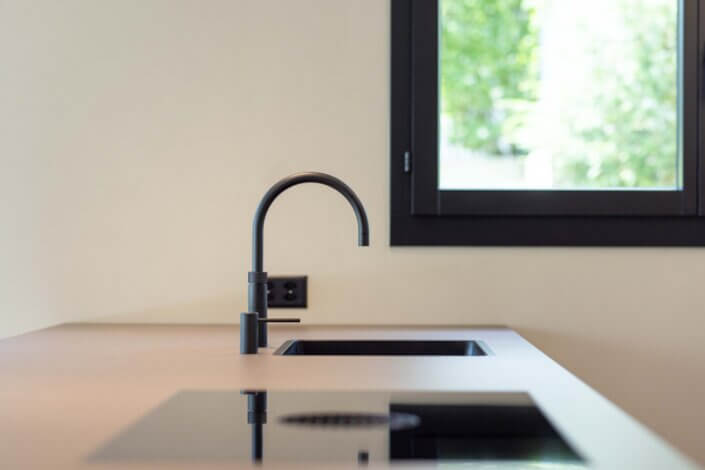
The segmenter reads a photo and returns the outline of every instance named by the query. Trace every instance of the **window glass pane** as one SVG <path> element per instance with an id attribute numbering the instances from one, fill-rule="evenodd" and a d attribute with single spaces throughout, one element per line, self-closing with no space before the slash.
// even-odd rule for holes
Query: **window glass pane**
<path id="1" fill-rule="evenodd" d="M 679 124 L 679 0 L 440 0 L 440 97 L 439 188 L 444 189 L 676 189 L 680 188 Z"/>

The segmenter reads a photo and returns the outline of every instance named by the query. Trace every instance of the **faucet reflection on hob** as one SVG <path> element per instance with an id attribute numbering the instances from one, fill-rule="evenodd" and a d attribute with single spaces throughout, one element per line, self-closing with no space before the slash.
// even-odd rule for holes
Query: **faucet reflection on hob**
<path id="1" fill-rule="evenodd" d="M 267 391 L 261 391 L 242 390 L 240 393 L 247 396 L 247 422 L 251 427 L 251 448 L 250 457 L 253 463 L 259 464 L 263 461 L 264 426 L 267 422 Z M 360 449 L 357 453 L 357 460 L 358 466 L 367 466 L 369 462 L 370 454 L 368 449 Z M 286 419 L 279 421 L 286 422 Z"/>
<path id="2" fill-rule="evenodd" d="M 253 462 L 257 463 L 261 462 L 263 455 L 263 426 L 267 421 L 267 393 L 263 391 L 242 391 L 241 393 L 247 396 L 247 421 L 251 426 L 251 458 Z"/>

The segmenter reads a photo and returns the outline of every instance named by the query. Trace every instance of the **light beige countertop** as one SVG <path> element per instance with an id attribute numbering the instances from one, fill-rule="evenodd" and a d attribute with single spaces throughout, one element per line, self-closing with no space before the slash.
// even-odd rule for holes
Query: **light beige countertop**
<path id="1" fill-rule="evenodd" d="M 88 456 L 156 407 L 182 390 L 318 390 L 471 391 L 476 392 L 527 391 L 553 425 L 589 461 L 589 468 L 622 470 L 637 469 L 693 469 L 697 466 L 511 330 L 502 328 L 340 327 L 270 326 L 270 348 L 252 356 L 239 356 L 237 325 L 219 326 L 64 325 L 0 341 L 0 466 L 7 469 L 218 468 L 237 468 L 249 465 L 240 461 L 129 462 L 125 463 L 93 462 Z M 495 355 L 483 357 L 449 357 L 273 356 L 272 351 L 286 340 L 294 338 L 343 339 L 471 339 L 483 341 Z"/>

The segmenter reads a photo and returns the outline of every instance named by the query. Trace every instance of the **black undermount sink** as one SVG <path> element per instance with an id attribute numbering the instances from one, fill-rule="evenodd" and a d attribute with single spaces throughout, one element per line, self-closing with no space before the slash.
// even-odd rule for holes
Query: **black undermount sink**
<path id="1" fill-rule="evenodd" d="M 332 356 L 353 355 L 378 356 L 488 356 L 488 351 L 476 341 L 470 340 L 288 340 L 274 354 L 279 355 L 328 355 Z"/>

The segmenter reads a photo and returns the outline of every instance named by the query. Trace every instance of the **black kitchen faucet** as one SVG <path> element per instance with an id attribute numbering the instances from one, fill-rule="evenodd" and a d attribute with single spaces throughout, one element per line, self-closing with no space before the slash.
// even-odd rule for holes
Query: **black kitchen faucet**
<path id="1" fill-rule="evenodd" d="M 351 205 L 356 215 L 358 226 L 358 246 L 369 246 L 369 226 L 367 216 L 363 205 L 352 189 L 339 179 L 327 174 L 315 172 L 305 172 L 291 175 L 277 182 L 265 193 L 256 210 L 253 222 L 252 243 L 252 269 L 248 274 L 248 311 L 241 314 L 240 322 L 241 342 L 241 354 L 257 354 L 257 347 L 266 347 L 268 342 L 267 333 L 267 323 L 276 322 L 299 322 L 299 319 L 289 318 L 271 319 L 267 317 L 267 274 L 263 268 L 263 231 L 265 218 L 269 208 L 278 195 L 290 187 L 304 183 L 319 183 L 330 187 L 342 194 Z"/>

